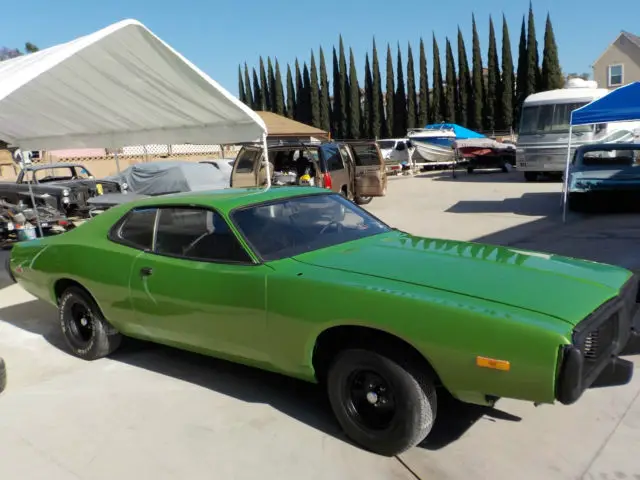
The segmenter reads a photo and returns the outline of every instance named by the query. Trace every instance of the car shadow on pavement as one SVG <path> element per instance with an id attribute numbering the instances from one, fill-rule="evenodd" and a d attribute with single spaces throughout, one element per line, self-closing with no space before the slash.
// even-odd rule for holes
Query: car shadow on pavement
<path id="1" fill-rule="evenodd" d="M 561 202 L 562 198 L 560 192 L 537 192 L 535 193 L 526 193 L 517 198 L 509 198 L 502 200 L 489 201 L 487 200 L 467 200 L 458 202 L 446 210 L 444 210 L 448 213 L 469 214 L 474 213 L 506 213 L 527 216 L 545 216 L 560 215 L 562 211 Z"/>
<path id="2" fill-rule="evenodd" d="M 149 342 L 126 338 L 120 349 L 110 356 L 112 360 L 187 382 L 246 402 L 267 404 L 279 411 L 309 426 L 349 444 L 353 444 L 343 433 L 333 415 L 326 394 L 320 386 L 297 380 L 281 375 L 234 363 Z M 442 391 L 438 408 L 440 413 L 429 437 L 420 446 L 429 450 L 439 450 L 458 440 L 482 417 L 515 421 L 520 419 L 493 408 L 468 405 L 456 400 Z M 48 304 L 37 300 L 0 309 L 0 320 L 26 331 L 40 335 L 53 346 L 68 353 L 64 339 L 58 325 L 56 309 Z"/>

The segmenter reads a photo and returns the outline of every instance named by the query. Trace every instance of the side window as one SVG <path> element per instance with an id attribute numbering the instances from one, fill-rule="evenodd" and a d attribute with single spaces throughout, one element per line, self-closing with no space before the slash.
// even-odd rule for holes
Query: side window
<path id="1" fill-rule="evenodd" d="M 375 145 L 363 144 L 361 145 L 352 145 L 351 147 L 354 154 L 355 162 L 357 166 L 366 166 L 381 165 L 381 160 L 378 151 Z"/>
<path id="2" fill-rule="evenodd" d="M 208 209 L 196 208 L 168 207 L 160 209 L 156 238 L 155 253 L 186 258 L 186 259 L 229 263 L 252 263 L 251 258 L 239 242 L 224 219 L 217 213 Z"/>
<path id="3" fill-rule="evenodd" d="M 142 208 L 131 211 L 127 216 L 117 231 L 115 240 L 133 247 L 141 249 L 152 249 L 154 227 L 157 208 Z"/>
<path id="4" fill-rule="evenodd" d="M 324 145 L 321 149 L 321 154 L 323 158 L 326 168 L 328 172 L 344 169 L 343 161 L 338 148 L 336 145 Z"/>
<path id="5" fill-rule="evenodd" d="M 254 167 L 256 156 L 258 152 L 255 150 L 246 149 L 240 152 L 235 162 L 237 164 L 236 169 L 236 173 L 251 173 L 254 171 Z"/>

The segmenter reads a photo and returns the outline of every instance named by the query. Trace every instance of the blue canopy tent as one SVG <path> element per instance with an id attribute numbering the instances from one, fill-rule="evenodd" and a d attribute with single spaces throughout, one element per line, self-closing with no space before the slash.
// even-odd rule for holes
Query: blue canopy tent
<path id="1" fill-rule="evenodd" d="M 571 142 L 573 126 L 640 120 L 640 82 L 635 82 L 628 85 L 621 87 L 602 97 L 586 105 L 571 112 L 569 131 L 569 139 L 563 187 L 563 222 L 566 222 L 566 214 L 568 191 L 569 171 L 571 160 Z"/>

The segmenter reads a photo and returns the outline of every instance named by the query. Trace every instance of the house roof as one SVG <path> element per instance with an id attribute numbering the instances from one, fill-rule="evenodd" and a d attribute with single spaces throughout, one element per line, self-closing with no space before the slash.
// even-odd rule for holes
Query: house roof
<path id="1" fill-rule="evenodd" d="M 639 48 L 640 48 L 640 36 L 624 31 L 621 31 L 621 35 L 625 36 L 625 37 Z"/>
<path id="2" fill-rule="evenodd" d="M 261 117 L 267 128 L 268 136 L 272 138 L 277 137 L 327 137 L 329 133 L 320 129 L 285 117 L 272 112 L 262 111 L 257 111 L 258 116 Z"/>

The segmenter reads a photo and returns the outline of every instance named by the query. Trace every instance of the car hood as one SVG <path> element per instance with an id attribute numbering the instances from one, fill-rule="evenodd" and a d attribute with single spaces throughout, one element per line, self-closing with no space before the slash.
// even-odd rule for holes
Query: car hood
<path id="1" fill-rule="evenodd" d="M 399 231 L 387 233 L 299 255 L 295 260 L 316 266 L 346 271 L 448 291 L 549 315 L 575 325 L 606 301 L 616 295 L 633 273 L 623 268 L 582 260 L 506 247 L 413 236 Z"/>
<path id="2" fill-rule="evenodd" d="M 99 183 L 103 185 L 110 185 L 114 186 L 119 187 L 119 184 L 115 181 L 99 179 L 78 179 L 74 180 L 57 181 L 48 184 L 52 186 L 73 187 L 80 187 L 84 186 L 91 187 L 95 187 Z"/>

